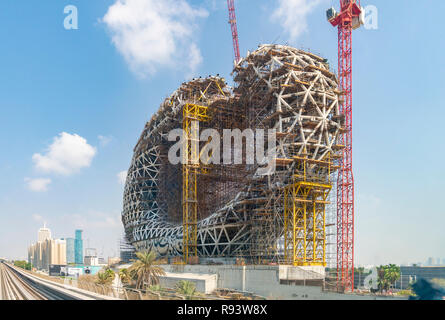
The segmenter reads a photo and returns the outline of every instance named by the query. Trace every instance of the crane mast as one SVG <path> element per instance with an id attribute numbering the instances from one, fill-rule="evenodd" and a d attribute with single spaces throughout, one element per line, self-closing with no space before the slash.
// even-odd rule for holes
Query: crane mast
<path id="1" fill-rule="evenodd" d="M 338 288 L 344 291 L 354 291 L 354 180 L 352 166 L 352 30 L 356 29 L 363 24 L 364 11 L 360 5 L 360 0 L 340 0 L 340 7 L 341 11 L 337 13 L 334 8 L 329 9 L 327 13 L 328 19 L 333 26 L 338 28 L 338 72 L 339 82 L 343 98 L 340 107 L 340 113 L 343 117 L 344 121 L 344 133 L 340 136 L 338 144 L 344 146 L 342 150 L 341 166 L 338 174 L 337 187 L 337 284 Z M 234 0 L 227 0 L 229 12 L 229 22 L 231 26 L 235 60 L 235 64 L 241 60 L 240 56 L 238 34 Z"/>
<path id="2" fill-rule="evenodd" d="M 358 28 L 363 22 L 362 8 L 360 7 L 360 3 L 355 0 L 340 0 L 340 5 L 341 11 L 338 13 L 332 8 L 328 10 L 327 14 L 329 22 L 334 26 L 338 28 L 338 71 L 339 83 L 342 91 L 343 101 L 340 106 L 340 113 L 344 119 L 344 132 L 340 137 L 339 145 L 343 145 L 341 164 L 338 175 L 337 186 L 337 285 L 340 290 L 345 291 L 354 291 L 354 182 L 352 166 L 352 30 Z"/>
<path id="3" fill-rule="evenodd" d="M 229 13 L 229 22 L 231 26 L 231 30 L 232 34 L 234 51 L 235 60 L 235 64 L 239 62 L 241 58 L 240 57 L 239 42 L 238 37 L 237 24 L 236 17 L 234 0 L 227 0 L 228 7 Z"/>

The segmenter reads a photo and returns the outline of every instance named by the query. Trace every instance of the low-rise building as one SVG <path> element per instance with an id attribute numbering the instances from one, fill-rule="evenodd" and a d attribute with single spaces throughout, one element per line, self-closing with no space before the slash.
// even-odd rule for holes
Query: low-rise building
<path id="1" fill-rule="evenodd" d="M 98 266 L 99 264 L 99 260 L 97 256 L 85 256 L 84 259 L 85 265 L 88 266 Z"/>
<path id="2" fill-rule="evenodd" d="M 111 265 L 109 266 L 119 264 L 121 262 L 121 258 L 119 257 L 109 257 L 108 260 L 108 265 Z"/>

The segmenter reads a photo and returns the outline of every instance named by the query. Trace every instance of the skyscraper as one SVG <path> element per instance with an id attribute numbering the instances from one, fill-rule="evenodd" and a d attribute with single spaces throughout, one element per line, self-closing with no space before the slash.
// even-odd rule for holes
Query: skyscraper
<path id="1" fill-rule="evenodd" d="M 38 242 L 44 242 L 46 240 L 51 239 L 51 233 L 50 229 L 46 228 L 46 223 L 45 223 L 43 228 L 40 228 L 38 232 Z"/>
<path id="2" fill-rule="evenodd" d="M 66 241 L 63 239 L 51 239 L 51 231 L 45 227 L 39 229 L 38 236 L 38 241 L 34 244 L 29 247 L 28 252 L 28 261 L 36 268 L 40 270 L 49 270 L 50 265 L 66 265 L 66 255 L 67 251 L 66 246 Z"/>
<path id="3" fill-rule="evenodd" d="M 75 245 L 74 249 L 75 253 L 75 263 L 78 264 L 83 264 L 83 249 L 82 230 L 76 230 L 75 233 Z"/>
<path id="4" fill-rule="evenodd" d="M 134 259 L 136 259 L 135 248 L 130 244 L 124 233 L 122 238 L 119 242 L 120 258 L 122 262 L 128 263 Z"/>
<path id="5" fill-rule="evenodd" d="M 427 266 L 433 266 L 435 262 L 433 257 L 429 257 L 427 261 Z"/>
<path id="6" fill-rule="evenodd" d="M 66 256 L 67 264 L 72 264 L 76 263 L 75 256 L 75 239 L 73 238 L 67 238 L 66 241 Z"/>

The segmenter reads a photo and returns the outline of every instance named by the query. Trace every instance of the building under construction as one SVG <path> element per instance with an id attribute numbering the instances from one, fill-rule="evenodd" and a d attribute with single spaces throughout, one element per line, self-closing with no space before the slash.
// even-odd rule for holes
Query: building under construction
<path id="1" fill-rule="evenodd" d="M 199 78 L 185 83 L 163 102 L 158 110 L 147 123 L 135 148 L 125 187 L 122 219 L 129 242 L 138 250 L 154 250 L 163 257 L 181 257 L 184 263 L 196 263 L 197 258 L 241 258 L 248 263 L 261 264 L 275 263 L 299 266 L 326 266 L 329 261 L 329 236 L 336 236 L 328 231 L 335 213 L 329 211 L 343 145 L 338 145 L 339 137 L 343 132 L 344 118 L 340 113 L 341 96 L 336 75 L 331 71 L 327 60 L 314 54 L 283 45 L 262 45 L 255 51 L 249 53 L 235 65 L 233 72 L 234 88 L 228 87 L 224 78 L 218 77 Z M 224 133 L 226 129 L 252 130 L 265 129 L 265 150 L 272 150 L 274 170 L 264 174 L 264 163 L 249 163 L 245 151 L 254 143 L 247 138 L 243 139 L 242 161 L 230 164 L 202 160 L 203 151 L 210 144 L 224 146 Z M 219 133 L 220 142 L 199 135 L 206 129 Z M 225 147 L 211 150 L 212 158 L 224 159 Z M 183 131 L 179 140 L 171 139 L 172 133 L 179 129 Z M 183 161 L 172 164 L 171 153 L 178 154 Z M 268 139 L 272 133 L 276 140 Z M 231 156 L 235 156 L 236 150 L 232 150 Z"/>

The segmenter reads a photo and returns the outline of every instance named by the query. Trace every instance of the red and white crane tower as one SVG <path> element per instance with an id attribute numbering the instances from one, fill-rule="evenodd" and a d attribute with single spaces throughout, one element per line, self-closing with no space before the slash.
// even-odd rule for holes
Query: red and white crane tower
<path id="1" fill-rule="evenodd" d="M 338 14 L 333 7 L 327 11 L 327 17 L 332 26 L 338 27 L 338 74 L 340 86 L 342 91 L 343 101 L 340 106 L 340 112 L 344 117 L 344 134 L 340 135 L 340 140 L 338 144 L 344 146 L 342 153 L 341 167 L 339 171 L 337 183 L 337 284 L 339 289 L 346 291 L 354 291 L 354 182 L 352 166 L 352 30 L 358 28 L 363 23 L 364 11 L 360 5 L 360 1 L 352 0 L 340 0 L 340 11 Z"/>
<path id="2" fill-rule="evenodd" d="M 341 10 L 338 14 L 334 8 L 329 9 L 327 13 L 328 19 L 332 26 L 338 27 L 338 71 L 339 81 L 343 97 L 343 101 L 340 106 L 340 112 L 344 117 L 344 134 L 340 135 L 340 140 L 338 144 L 344 146 L 341 163 L 341 167 L 339 171 L 337 183 L 337 279 L 338 287 L 345 291 L 353 291 L 354 287 L 354 181 L 352 167 L 352 30 L 356 29 L 364 23 L 364 11 L 360 4 L 360 0 L 340 0 L 340 6 Z M 235 59 L 235 64 L 241 60 L 240 56 L 238 34 L 234 0 L 227 0 L 229 12 L 229 22 L 231 26 Z"/>
<path id="3" fill-rule="evenodd" d="M 234 52 L 235 60 L 235 64 L 239 62 L 241 59 L 240 55 L 239 44 L 237 26 L 237 22 L 236 17 L 234 0 L 227 0 L 228 7 L 229 13 L 229 22 L 231 26 L 232 35 L 233 41 Z"/>

